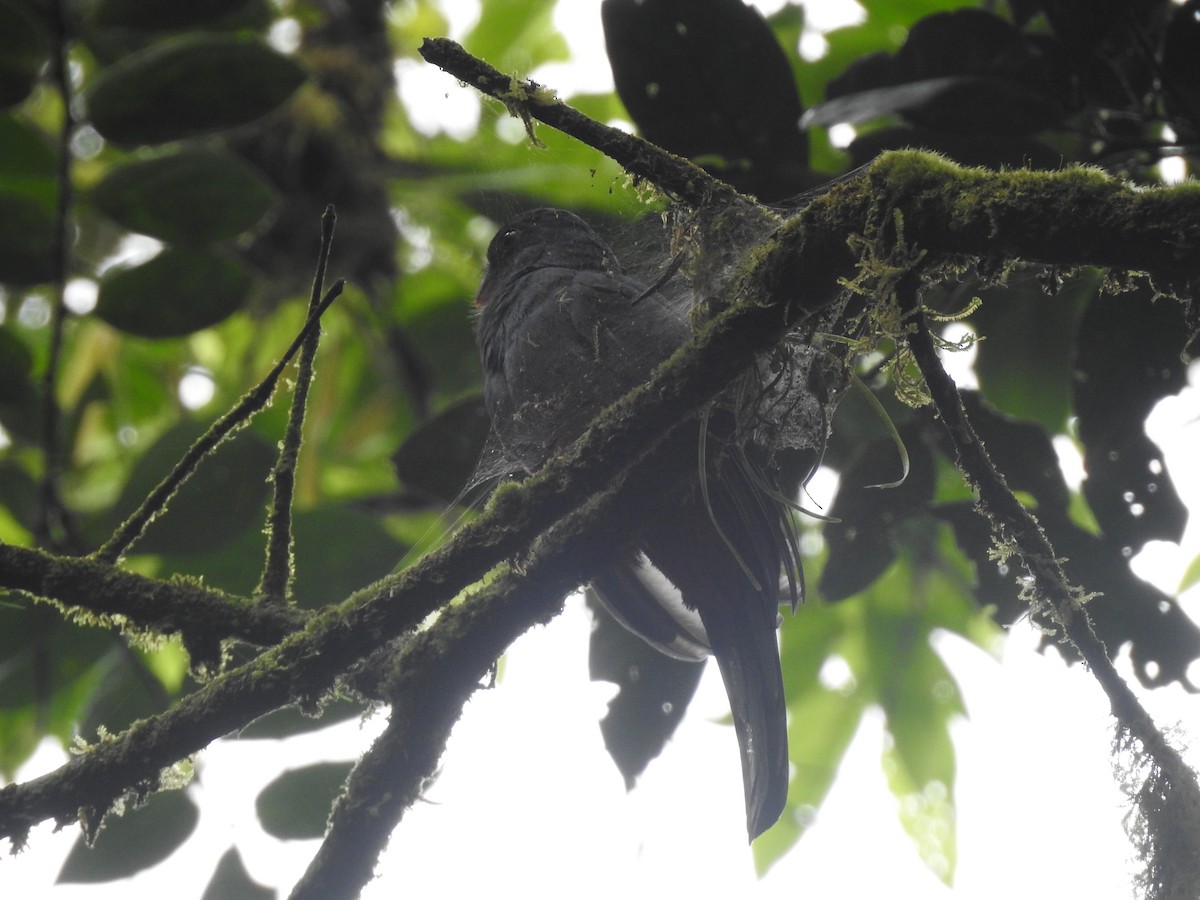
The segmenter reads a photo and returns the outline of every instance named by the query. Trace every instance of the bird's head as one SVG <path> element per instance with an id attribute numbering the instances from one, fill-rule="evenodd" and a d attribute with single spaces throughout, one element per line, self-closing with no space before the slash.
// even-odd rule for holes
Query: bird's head
<path id="1" fill-rule="evenodd" d="M 508 283 L 537 268 L 558 267 L 579 270 L 599 270 L 615 274 L 621 271 L 620 265 L 611 249 L 587 223 L 574 214 L 562 209 L 540 208 L 522 213 L 503 224 L 492 239 L 487 251 L 487 270 L 477 293 L 475 306 L 482 309 L 492 300 L 503 294 Z"/>

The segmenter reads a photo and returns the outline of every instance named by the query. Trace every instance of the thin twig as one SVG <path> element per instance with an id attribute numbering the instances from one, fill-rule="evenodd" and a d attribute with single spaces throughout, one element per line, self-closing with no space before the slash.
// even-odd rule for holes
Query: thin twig
<path id="1" fill-rule="evenodd" d="M 930 329 L 916 298 L 918 276 L 911 271 L 901 281 L 897 290 L 901 306 L 910 317 L 911 329 L 907 343 L 926 383 L 932 401 L 953 442 L 959 467 L 967 481 L 979 491 L 981 513 L 987 517 L 999 545 L 1013 548 L 1033 581 L 1046 606 L 1033 612 L 1045 614 L 1079 652 L 1108 695 L 1116 717 L 1138 734 L 1154 727 L 1136 697 L 1113 668 L 1104 645 L 1094 634 L 1082 600 L 1082 590 L 1072 585 L 1042 527 L 1011 491 L 1002 473 L 997 470 L 969 420 L 957 388 L 940 363 Z"/>
<path id="2" fill-rule="evenodd" d="M 163 512 L 170 500 L 195 471 L 202 460 L 235 431 L 243 427 L 267 405 L 282 373 L 309 334 L 319 323 L 321 315 L 343 290 L 344 282 L 339 280 L 326 293 L 317 309 L 310 314 L 306 322 L 281 359 L 258 385 L 244 395 L 231 410 L 215 422 L 188 450 L 168 475 L 147 497 L 139 507 L 91 557 L 98 561 L 116 563 L 142 535 L 152 520 Z"/>
<path id="3" fill-rule="evenodd" d="M 313 376 L 315 356 L 318 348 L 321 330 L 318 322 L 309 332 L 302 346 L 288 423 L 277 460 L 272 472 L 273 500 L 267 523 L 267 548 L 264 568 L 256 594 L 265 602 L 282 603 L 290 599 L 295 574 L 291 512 L 294 496 L 295 472 L 302 438 L 307 399 Z M 309 303 L 309 315 L 313 314 L 320 305 L 336 220 L 335 208 L 330 204 L 323 213 L 321 245 Z"/>
<path id="4" fill-rule="evenodd" d="M 51 309 L 48 356 L 42 378 L 42 427 L 41 440 L 44 465 L 40 487 L 40 510 L 36 530 L 39 543 L 52 547 L 60 544 L 75 545 L 70 516 L 58 490 L 62 463 L 59 436 L 61 413 L 57 399 L 57 382 L 66 316 L 65 287 L 69 269 L 70 240 L 68 236 L 73 198 L 71 175 L 71 143 L 75 128 L 68 58 L 66 13 L 64 0 L 54 0 L 51 19 L 54 32 L 54 47 L 51 59 L 51 77 L 60 95 L 63 119 L 60 129 L 56 177 L 57 187 L 56 219 L 50 251 L 53 272 L 54 292 Z"/>
<path id="5" fill-rule="evenodd" d="M 979 491 L 979 510 L 988 520 L 998 546 L 1018 557 L 1031 582 L 1023 593 L 1035 600 L 1034 616 L 1045 616 L 1080 655 L 1107 696 L 1121 734 L 1133 739 L 1117 741 L 1143 754 L 1151 762 L 1142 795 L 1153 794 L 1145 804 L 1139 797 L 1140 815 L 1169 821 L 1172 834 L 1147 841 L 1145 861 L 1154 897 L 1196 896 L 1190 872 L 1161 857 L 1164 846 L 1177 856 L 1182 852 L 1194 858 L 1198 855 L 1197 834 L 1200 829 L 1200 788 L 1195 773 L 1163 735 L 1127 683 L 1117 673 L 1086 612 L 1084 590 L 1070 582 L 1042 527 L 1012 492 L 971 425 L 957 388 L 938 360 L 934 341 L 917 299 L 918 274 L 909 271 L 901 280 L 897 292 L 901 307 L 909 314 L 912 328 L 907 341 L 926 383 L 929 394 L 954 444 L 959 468 L 968 482 Z M 1171 884 L 1168 872 L 1184 879 Z"/>
<path id="6" fill-rule="evenodd" d="M 598 150 L 621 165 L 634 179 L 645 179 L 674 199 L 694 207 L 701 207 L 713 203 L 755 207 L 755 202 L 692 163 L 638 137 L 598 122 L 575 110 L 557 98 L 552 91 L 531 80 L 521 80 L 505 74 L 470 54 L 456 42 L 446 38 L 426 38 L 419 50 L 423 58 L 470 86 L 500 101 L 531 129 L 530 119 L 536 119 Z"/>

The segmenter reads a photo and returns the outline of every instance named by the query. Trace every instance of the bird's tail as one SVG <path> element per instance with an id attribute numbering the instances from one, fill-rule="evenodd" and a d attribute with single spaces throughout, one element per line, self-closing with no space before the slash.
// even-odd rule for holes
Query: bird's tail
<path id="1" fill-rule="evenodd" d="M 772 825 L 780 816 L 786 803 L 789 776 L 786 725 L 786 708 L 776 636 L 777 607 L 764 604 L 759 598 L 742 596 L 708 597 L 699 610 L 726 688 L 741 754 L 748 834 L 752 840 Z"/>
<path id="2" fill-rule="evenodd" d="M 755 527 L 726 528 L 743 561 L 756 560 L 760 565 L 753 585 L 744 568 L 730 551 L 727 538 L 717 530 L 698 497 L 693 497 L 669 528 L 657 529 L 645 547 L 648 558 L 681 590 L 684 602 L 700 614 L 706 640 L 719 665 L 728 696 L 741 753 L 748 831 L 752 840 L 776 822 L 786 803 L 789 776 L 785 696 L 777 642 L 779 550 L 750 544 L 774 540 L 771 524 L 759 518 Z M 715 492 L 720 511 L 728 511 L 727 499 L 719 496 L 731 486 L 725 482 Z"/>

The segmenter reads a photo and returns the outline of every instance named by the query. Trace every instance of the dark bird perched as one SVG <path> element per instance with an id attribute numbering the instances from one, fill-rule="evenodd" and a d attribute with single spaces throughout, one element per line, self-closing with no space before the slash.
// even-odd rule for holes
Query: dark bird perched
<path id="1" fill-rule="evenodd" d="M 734 446 L 734 415 L 718 409 L 705 422 L 682 427 L 664 451 L 664 479 L 687 476 L 691 488 L 658 513 L 630 523 L 636 545 L 614 549 L 612 565 L 593 577 L 592 585 L 613 616 L 660 651 L 686 661 L 716 656 L 728 695 L 741 752 L 748 830 L 752 840 L 777 820 L 786 802 L 788 782 L 786 711 L 776 637 L 780 594 L 799 600 L 798 560 L 789 509 L 778 499 L 765 466 L 755 464 L 762 448 Z M 654 368 L 690 337 L 687 308 L 625 274 L 610 247 L 579 217 L 562 210 L 536 208 L 503 224 L 487 249 L 488 268 L 477 295 L 477 337 L 485 379 L 485 399 L 495 438 L 512 470 L 532 471 L 581 433 L 599 411 L 646 380 Z M 702 435 L 708 449 L 703 471 L 698 450 Z"/>

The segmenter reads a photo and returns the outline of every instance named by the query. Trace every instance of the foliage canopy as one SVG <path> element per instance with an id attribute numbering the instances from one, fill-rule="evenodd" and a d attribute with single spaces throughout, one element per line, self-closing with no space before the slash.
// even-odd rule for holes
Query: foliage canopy
<path id="1" fill-rule="evenodd" d="M 19 847 L 34 821 L 79 817 L 89 842 L 115 802 L 148 807 L 112 823 L 113 847 L 71 856 L 64 880 L 105 881 L 156 863 L 189 838 L 197 813 L 172 766 L 228 731 L 275 737 L 391 703 L 390 729 L 359 766 L 298 896 L 321 896 L 325 878 L 370 878 L 374 843 L 351 829 L 362 796 L 395 796 L 376 844 L 419 795 L 461 706 L 505 647 L 588 575 L 583 539 L 613 533 L 608 507 L 649 476 L 638 469 L 638 443 L 696 410 L 789 327 L 811 342 L 814 316 L 837 295 L 851 303 L 832 336 L 875 400 L 851 393 L 841 406 L 824 463 L 841 479 L 830 523 L 807 522 L 809 602 L 782 628 L 782 657 L 794 730 L 790 814 L 755 846 L 766 866 L 799 841 L 865 711 L 882 708 L 890 735 L 889 778 L 924 859 L 945 880 L 953 874 L 954 753 L 948 725 L 963 709 L 954 679 L 929 642 L 942 629 L 986 645 L 1001 626 L 1031 613 L 1104 678 L 1104 660 L 1127 648 L 1141 686 L 1192 685 L 1200 632 L 1177 601 L 1133 576 L 1127 560 L 1152 540 L 1179 541 L 1187 512 L 1144 422 L 1156 403 L 1185 386 L 1200 238 L 1200 193 L 1162 187 L 1163 171 L 1190 172 L 1200 131 L 1200 2 L 869 2 L 859 23 L 827 33 L 819 59 L 800 58 L 804 8 L 788 3 L 767 19 L 738 0 L 604 0 L 602 22 L 617 93 L 566 98 L 595 122 L 578 124 L 549 92 L 512 78 L 569 56 L 549 1 L 486 3 L 459 56 L 442 41 L 448 25 L 436 2 L 0 0 L 0 773 L 10 780 L 44 736 L 95 741 L 76 766 L 88 779 L 8 787 L 0 797 L 0 832 Z M 669 208 L 738 252 L 734 296 L 712 298 L 696 352 L 586 439 L 613 455 L 576 454 L 526 485 L 501 491 L 462 539 L 414 564 L 408 555 L 471 476 L 487 429 L 468 309 L 494 222 L 537 204 L 570 207 L 622 236 L 630 219 Z M 673 733 L 696 681 L 603 622 L 591 641 L 592 675 L 622 687 L 602 727 L 612 756 L 630 785 Z M 1142 802 L 1139 834 L 1150 895 L 1184 896 L 1194 875 L 1163 862 L 1197 854 L 1195 828 L 1169 799 L 1195 789 L 1130 695 L 1106 682 L 1125 740 L 1145 751 L 1162 802 Z M 319 836 L 348 767 L 325 765 L 282 775 L 258 800 L 263 827 L 285 838 Z M 395 90 L 421 77 L 418 51 L 502 102 L 482 101 L 468 134 L 425 128 Z M 944 324 L 965 316 L 975 334 L 977 390 L 955 394 L 935 358 Z M 619 119 L 709 174 L 625 144 L 597 123 Z M 346 289 L 314 329 L 328 249 L 329 203 L 338 217 L 329 268 Z M 252 891 L 234 853 L 214 873 L 211 896 Z M 1053 441 L 1066 439 L 1081 453 L 1088 475 L 1078 490 L 1064 480 Z M 262 378 L 291 347 L 292 409 Z M 849 665 L 853 688 L 836 691 L 820 678 L 830 656 Z M 404 686 L 445 684 L 440 702 L 421 705 Z M 769 239 L 746 240 L 745 217 L 773 225 Z M 473 603 L 447 604 L 495 568 Z M 245 411 L 216 436 L 208 426 L 230 407 Z M 978 436 L 1003 480 L 968 451 Z M 143 504 L 166 479 L 166 511 Z M 534 122 L 572 123 L 585 142 Z M 437 627 L 400 639 L 440 609 Z M 403 557 L 413 577 L 386 577 Z M 879 159 L 829 189 L 830 178 Z M 944 155 L 891 154 L 912 146 Z"/>

